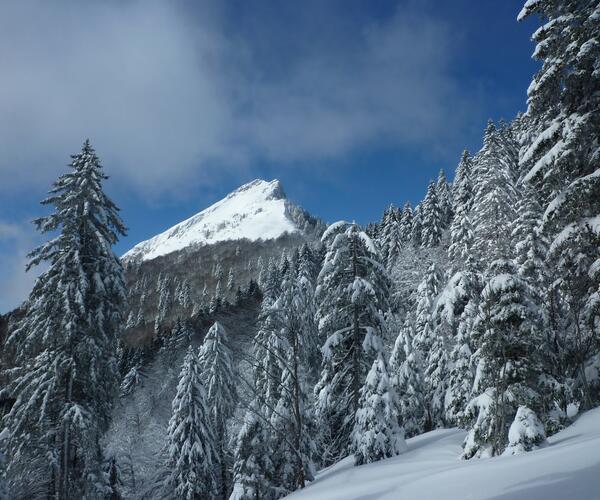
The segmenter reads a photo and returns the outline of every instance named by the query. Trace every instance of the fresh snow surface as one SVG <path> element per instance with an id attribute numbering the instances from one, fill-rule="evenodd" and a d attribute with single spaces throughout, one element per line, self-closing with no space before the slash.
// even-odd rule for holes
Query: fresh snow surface
<path id="1" fill-rule="evenodd" d="M 274 239 L 284 234 L 299 231 L 286 212 L 286 199 L 279 181 L 275 180 L 269 182 L 262 180 L 256 180 L 242 186 L 217 203 L 160 234 L 135 246 L 122 257 L 126 259 L 135 259 L 148 260 L 177 251 L 192 245 L 212 244 L 221 241 L 247 239 L 253 241 Z"/>
<path id="2" fill-rule="evenodd" d="M 517 500 L 600 500 L 600 407 L 581 415 L 573 425 L 548 439 L 548 446 L 520 455 L 463 461 L 459 459 L 465 432 L 457 429 L 436 430 L 408 440 L 408 452 L 397 457 L 358 467 L 353 467 L 353 457 L 349 457 L 319 473 L 315 481 L 306 488 L 289 496 L 290 500 Z"/>

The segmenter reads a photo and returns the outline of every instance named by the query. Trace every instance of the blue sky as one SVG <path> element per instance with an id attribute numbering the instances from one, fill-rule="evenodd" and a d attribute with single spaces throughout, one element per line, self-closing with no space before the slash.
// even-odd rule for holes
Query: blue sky
<path id="1" fill-rule="evenodd" d="M 59 1 L 28 0 L 0 4 L 0 136 L 0 312 L 11 309 L 27 296 L 33 277 L 24 275 L 25 253 L 40 240 L 28 221 L 43 212 L 38 202 L 85 137 L 90 137 L 111 178 L 105 187 L 120 206 L 130 234 L 116 247 L 119 253 L 204 208 L 243 183 L 255 178 L 280 178 L 290 199 L 329 222 L 340 219 L 375 220 L 388 203 L 416 202 L 423 196 L 428 181 L 443 167 L 450 178 L 463 148 L 478 149 L 486 119 L 509 119 L 525 109 L 526 89 L 538 63 L 531 61 L 533 22 L 516 23 L 521 0 L 386 1 L 344 0 L 294 2 L 266 1 L 129 0 Z"/>

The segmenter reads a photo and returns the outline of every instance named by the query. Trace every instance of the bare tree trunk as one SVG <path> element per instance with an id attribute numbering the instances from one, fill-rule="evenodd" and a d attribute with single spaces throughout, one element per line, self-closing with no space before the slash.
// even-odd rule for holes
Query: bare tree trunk
<path id="1" fill-rule="evenodd" d="M 226 463 L 225 449 L 224 445 L 225 441 L 225 431 L 222 424 L 220 424 L 219 435 L 220 459 L 221 490 L 222 500 L 228 500 L 229 496 L 228 491 L 227 464 Z"/>
<path id="2" fill-rule="evenodd" d="M 592 404 L 589 386 L 585 370 L 585 352 L 583 346 L 583 341 L 582 334 L 579 322 L 579 314 L 574 312 L 574 318 L 576 333 L 578 365 L 582 383 L 583 393 L 583 409 L 588 410 L 592 408 Z"/>
<path id="3" fill-rule="evenodd" d="M 298 476 L 298 485 L 301 489 L 305 487 L 305 476 L 303 459 L 301 451 L 302 433 L 302 417 L 300 409 L 300 403 L 301 393 L 299 380 L 298 361 L 298 341 L 297 332 L 294 332 L 294 336 L 292 344 L 293 348 L 293 365 L 294 387 L 294 410 L 296 422 L 295 444 L 297 452 L 297 458 L 298 468 L 297 472 Z"/>
<path id="4" fill-rule="evenodd" d="M 352 322 L 353 340 L 352 344 L 353 354 L 352 358 L 353 362 L 352 398 L 352 410 L 354 416 L 359 409 L 360 378 L 360 365 L 359 348 L 361 344 L 360 340 L 359 319 L 358 305 L 353 305 L 352 310 Z M 355 279 L 358 275 L 357 250 L 355 238 L 352 239 L 352 268 L 353 276 Z"/>

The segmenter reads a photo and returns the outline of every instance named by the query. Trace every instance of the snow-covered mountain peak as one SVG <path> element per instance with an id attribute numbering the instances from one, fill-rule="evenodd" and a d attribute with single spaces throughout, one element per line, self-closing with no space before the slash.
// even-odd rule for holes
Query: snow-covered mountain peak
<path id="1" fill-rule="evenodd" d="M 195 245 L 207 245 L 222 241 L 247 239 L 253 241 L 274 239 L 286 233 L 298 232 L 303 230 L 302 224 L 299 224 L 297 214 L 303 212 L 288 201 L 279 180 L 267 181 L 258 179 L 241 186 L 219 201 L 199 213 L 158 235 L 135 246 L 122 257 L 126 260 L 148 260 Z"/>

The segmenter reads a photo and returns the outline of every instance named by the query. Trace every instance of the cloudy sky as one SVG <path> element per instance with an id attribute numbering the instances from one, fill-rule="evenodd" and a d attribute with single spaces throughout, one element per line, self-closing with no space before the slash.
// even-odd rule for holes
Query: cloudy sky
<path id="1" fill-rule="evenodd" d="M 537 64 L 530 59 L 532 23 L 516 23 L 521 0 L 386 1 L 352 0 L 261 1 L 141 0 L 20 0 L 0 0 L 0 312 L 10 309 L 27 296 L 33 277 L 24 274 L 25 253 L 41 240 L 28 221 L 43 212 L 38 202 L 86 137 L 90 138 L 111 178 L 106 188 L 122 209 L 130 234 L 116 249 L 121 252 L 207 206 L 242 183 L 257 177 L 281 179 L 291 199 L 328 221 L 344 218 L 366 222 L 376 218 L 387 204 L 421 199 L 428 180 L 444 167 L 451 178 L 462 148 L 478 149 L 486 119 L 510 118 L 525 107 L 525 91 Z"/>

